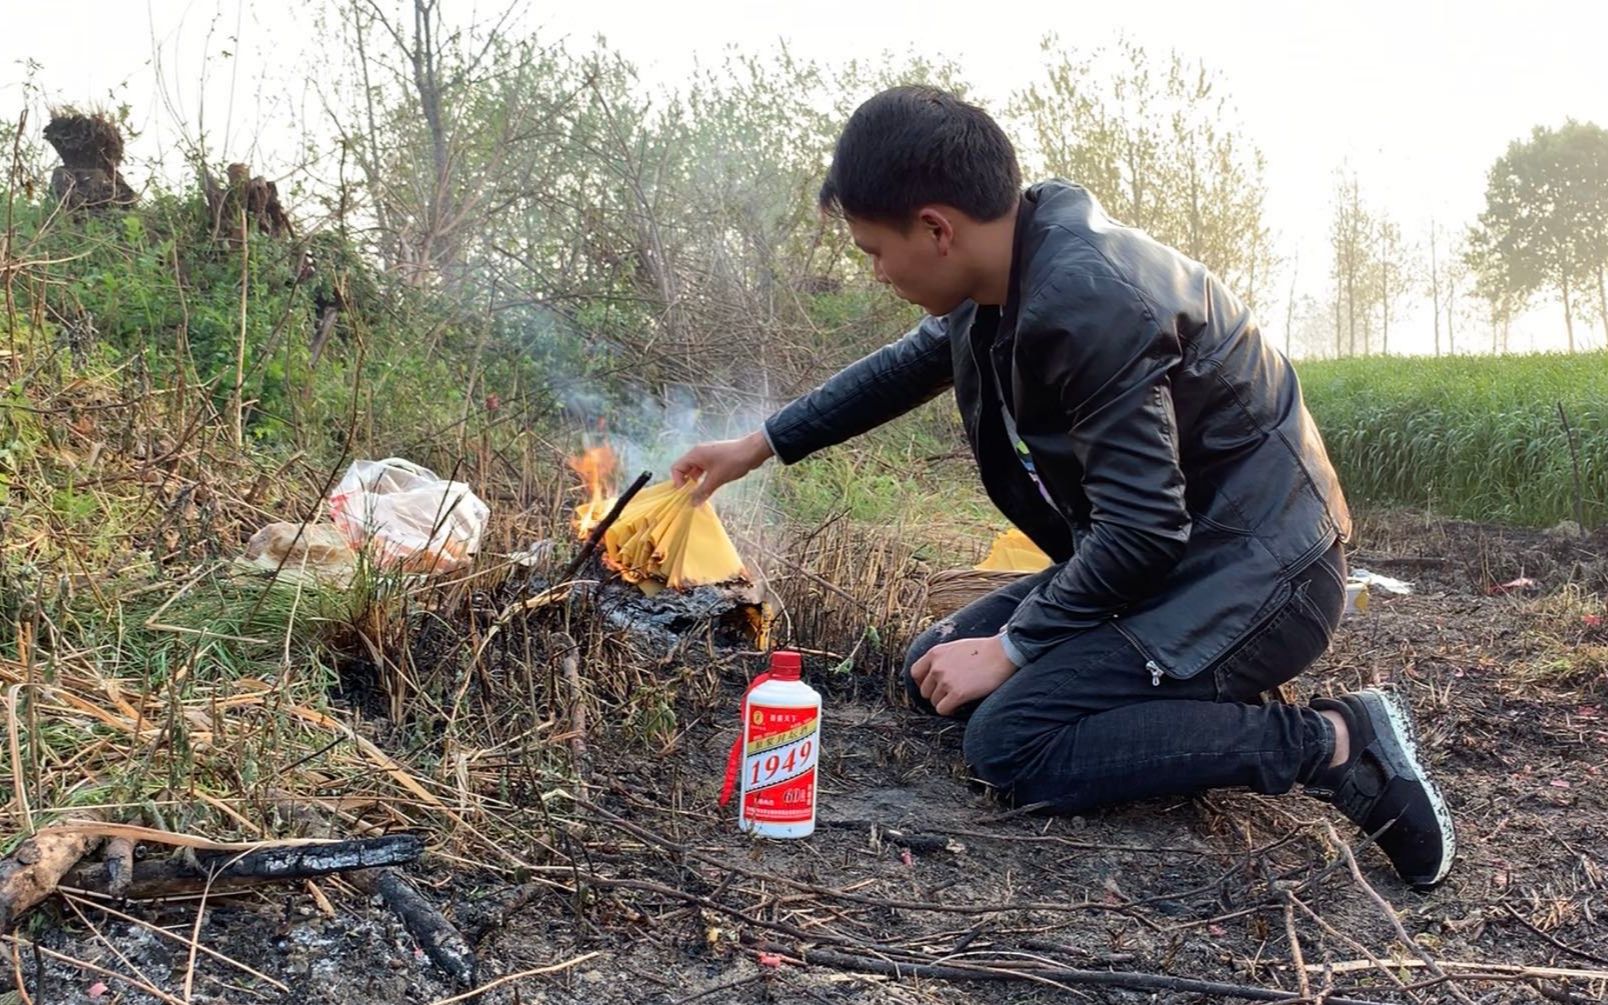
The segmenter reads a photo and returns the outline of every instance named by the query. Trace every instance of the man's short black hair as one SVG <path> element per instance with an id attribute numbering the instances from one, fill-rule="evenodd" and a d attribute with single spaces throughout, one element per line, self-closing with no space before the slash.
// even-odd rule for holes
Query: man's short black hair
<path id="1" fill-rule="evenodd" d="M 947 204 L 982 222 L 998 219 L 1014 208 L 1021 191 L 1021 176 L 1015 150 L 997 122 L 980 108 L 936 87 L 912 85 L 887 89 L 857 107 L 836 143 L 833 161 L 819 193 L 819 205 L 826 211 L 877 222 L 906 226 L 920 206 Z"/>

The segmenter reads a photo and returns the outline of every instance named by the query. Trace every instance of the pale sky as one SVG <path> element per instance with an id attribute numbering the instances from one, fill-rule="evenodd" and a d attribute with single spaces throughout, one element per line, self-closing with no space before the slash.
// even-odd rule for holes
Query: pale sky
<path id="1" fill-rule="evenodd" d="M 1400 222 L 1408 238 L 1423 241 L 1431 216 L 1461 229 L 1482 206 L 1485 171 L 1508 143 L 1539 123 L 1558 125 L 1568 116 L 1608 124 L 1608 91 L 1599 50 L 1608 38 L 1608 4 L 1538 0 L 1516 3 L 1403 0 L 1333 3 L 1140 0 L 1098 4 L 1045 0 L 974 4 L 951 0 L 808 0 L 792 4 L 746 0 L 613 0 L 607 3 L 529 4 L 523 25 L 582 44 L 598 33 L 641 68 L 646 83 L 674 85 L 696 58 L 715 61 L 725 45 L 763 52 L 785 39 L 796 55 L 831 61 L 907 49 L 957 60 L 980 97 L 999 109 L 1010 92 L 1030 82 L 1039 65 L 1039 39 L 1053 29 L 1067 45 L 1101 45 L 1123 32 L 1157 50 L 1176 48 L 1219 72 L 1249 134 L 1266 154 L 1270 218 L 1285 258 L 1299 258 L 1298 289 L 1321 295 L 1328 267 L 1327 232 L 1335 168 L 1348 162 L 1361 176 L 1364 193 Z M 271 174 L 293 160 L 299 135 L 322 130 L 317 95 L 306 92 L 299 70 L 327 44 L 312 28 L 320 0 L 79 0 L 71 5 L 2 0 L 0 19 L 0 117 L 14 121 L 30 59 L 41 65 L 34 78 L 47 101 L 131 105 L 143 135 L 130 146 L 135 157 L 150 159 L 176 137 L 173 116 L 158 100 L 154 52 L 188 120 L 195 116 L 204 66 L 206 117 L 218 139 L 229 124 L 231 160 L 254 135 L 253 165 Z M 1562 346 L 1562 309 L 1548 305 L 1514 328 L 1514 350 Z M 1392 345 L 1428 350 L 1428 311 L 1405 320 Z M 502 9 L 494 0 L 443 0 L 452 19 Z M 137 187 L 151 170 L 133 159 L 128 172 Z M 1270 303 L 1264 322 L 1282 324 L 1282 306 Z M 1601 325 L 1589 333 L 1590 344 L 1603 344 Z M 231 42 L 238 19 L 245 41 Z"/>

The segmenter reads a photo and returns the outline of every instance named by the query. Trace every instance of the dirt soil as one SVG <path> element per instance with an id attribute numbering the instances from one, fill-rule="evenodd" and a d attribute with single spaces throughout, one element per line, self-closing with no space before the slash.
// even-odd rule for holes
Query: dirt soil
<path id="1" fill-rule="evenodd" d="M 1572 537 L 1398 517 L 1369 521 L 1351 563 L 1416 584 L 1410 597 L 1374 591 L 1368 612 L 1347 619 L 1330 654 L 1297 682 L 1301 697 L 1390 683 L 1411 697 L 1427 759 L 1447 792 L 1460 827 L 1461 856 L 1447 883 L 1426 895 L 1403 888 L 1376 849 L 1361 848 L 1355 878 L 1333 835 L 1356 845 L 1355 831 L 1326 805 L 1299 795 L 1272 797 L 1225 791 L 1058 820 L 1014 814 L 968 782 L 957 729 L 884 700 L 880 681 L 834 688 L 826 709 L 819 831 L 807 841 L 769 842 L 742 837 L 715 804 L 740 679 L 734 671 L 722 709 L 680 709 L 685 735 L 663 758 L 616 754 L 595 743 L 587 826 L 569 834 L 578 867 L 533 875 L 522 885 L 491 881 L 434 858 L 412 877 L 478 944 L 484 980 L 586 957 L 566 970 L 511 981 L 481 996 L 483 1003 L 891 1002 L 1182 1002 L 1222 1000 L 1180 987 L 1121 988 L 1088 983 L 1091 970 L 1254 986 L 1288 1002 L 1324 992 L 1371 1002 L 1601 1001 L 1608 992 L 1608 634 L 1604 627 L 1608 536 Z M 430 1002 L 455 993 L 379 902 L 326 882 L 333 917 L 302 887 L 212 906 L 199 930 L 203 945 L 280 981 L 289 991 L 204 955 L 191 968 L 188 945 L 112 918 L 55 911 L 41 946 L 146 980 L 180 1002 Z M 161 1001 L 121 981 L 26 953 L 16 960 L 37 1002 Z M 129 906 L 138 917 L 188 938 L 195 905 Z M 1523 981 L 1493 964 L 1560 968 Z M 1498 587 L 1525 576 L 1540 586 Z"/>

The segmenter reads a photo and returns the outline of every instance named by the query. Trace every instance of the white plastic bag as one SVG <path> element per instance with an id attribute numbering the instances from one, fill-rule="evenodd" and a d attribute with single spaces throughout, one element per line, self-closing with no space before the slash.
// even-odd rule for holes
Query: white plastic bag
<path id="1" fill-rule="evenodd" d="M 377 461 L 361 460 L 354 462 L 328 497 L 330 517 L 354 550 L 367 550 L 376 565 L 418 573 L 451 572 L 467 566 L 479 545 L 490 510 L 463 482 L 443 480 L 431 471 L 398 457 Z"/>
<path id="2" fill-rule="evenodd" d="M 350 585 L 357 569 L 357 558 L 343 532 L 327 523 L 272 522 L 259 529 L 247 543 L 243 555 L 234 560 L 238 569 L 278 574 L 279 581 L 290 583 L 307 582 L 324 583 L 343 589 Z"/>

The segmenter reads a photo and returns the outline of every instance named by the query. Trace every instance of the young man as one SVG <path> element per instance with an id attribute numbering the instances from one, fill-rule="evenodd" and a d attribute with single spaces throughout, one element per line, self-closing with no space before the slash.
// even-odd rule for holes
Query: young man
<path id="1" fill-rule="evenodd" d="M 907 657 L 907 683 L 917 706 L 966 720 L 964 752 L 975 774 L 1017 801 L 1071 814 L 1109 803 L 1231 786 L 1278 794 L 1296 788 L 1330 801 L 1377 841 L 1406 882 L 1428 887 L 1444 879 L 1454 857 L 1454 830 L 1443 798 L 1418 761 L 1409 710 L 1397 696 L 1371 689 L 1302 706 L 1262 704 L 1258 696 L 1307 668 L 1327 648 L 1343 608 L 1348 509 L 1289 362 L 1262 337 L 1249 310 L 1200 264 L 1107 217 L 1087 190 L 1058 180 L 1022 189 L 1014 147 L 987 113 L 935 88 L 900 86 L 867 100 L 845 126 L 819 198 L 823 209 L 841 214 L 879 279 L 928 314 L 908 335 L 845 369 L 741 439 L 698 445 L 673 465 L 675 479 L 701 478 L 700 498 L 776 456 L 788 464 L 889 421 L 953 387 L 985 489 L 1001 511 L 1058 563 L 969 606 L 925 632 Z"/>

